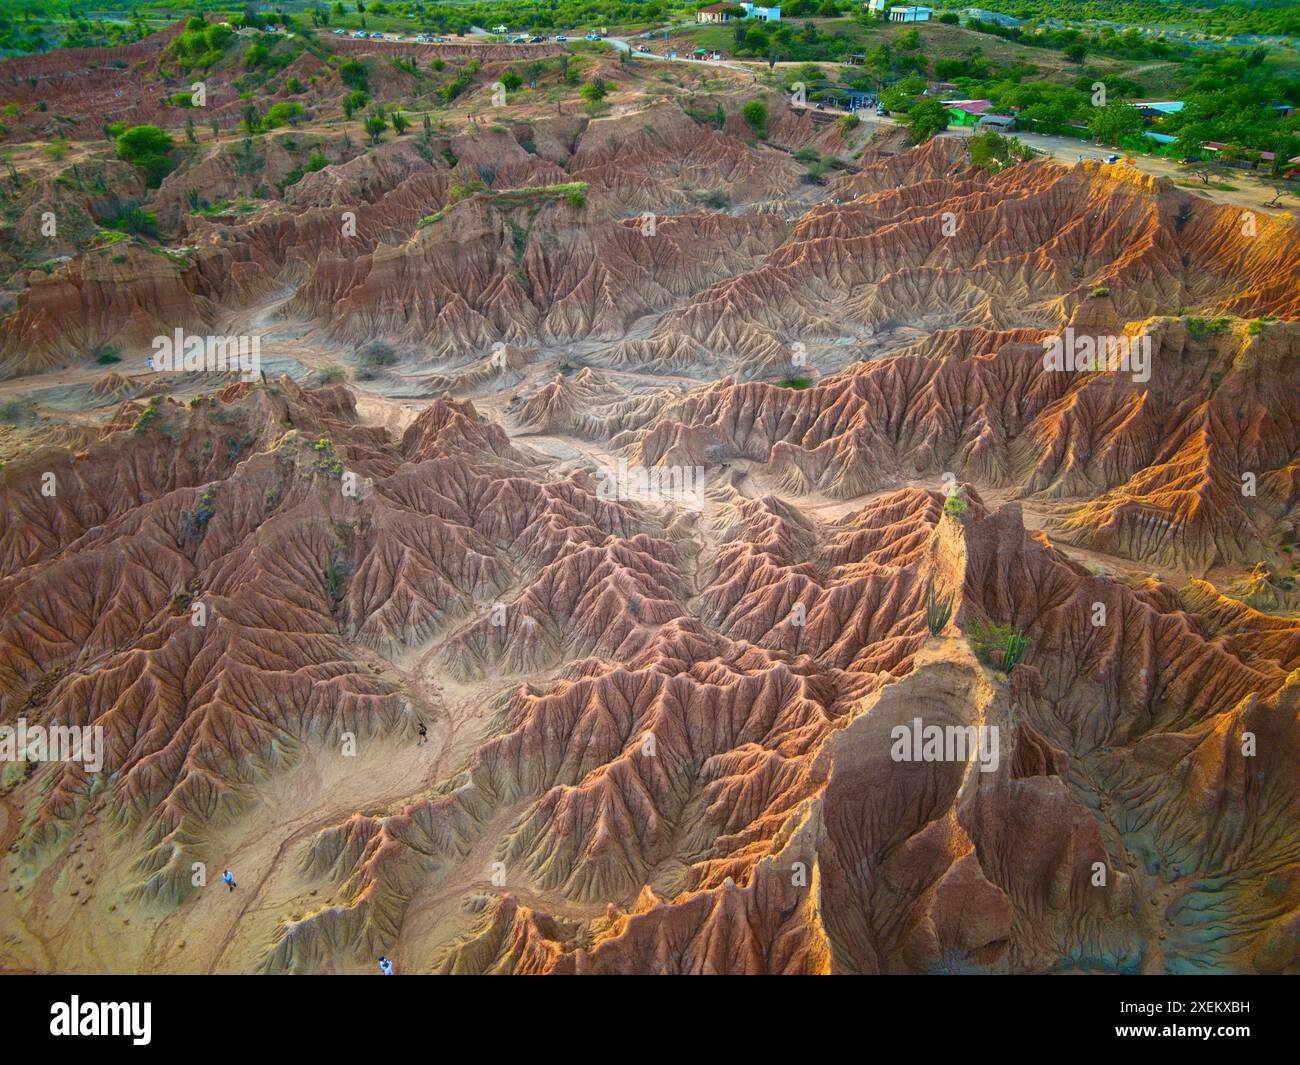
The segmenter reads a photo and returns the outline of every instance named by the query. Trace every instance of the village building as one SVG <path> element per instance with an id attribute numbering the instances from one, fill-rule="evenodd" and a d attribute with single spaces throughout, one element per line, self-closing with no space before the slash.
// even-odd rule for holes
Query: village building
<path id="1" fill-rule="evenodd" d="M 769 6 L 762 6 L 749 2 L 738 2 L 736 3 L 717 3 L 704 6 L 697 10 L 696 22 L 701 23 L 727 23 L 733 18 L 742 19 L 752 19 L 765 22 L 781 22 L 781 9 L 779 5 Z"/>
<path id="2" fill-rule="evenodd" d="M 981 100 L 944 100 L 942 103 L 951 125 L 960 126 L 977 126 L 982 116 L 987 112 L 991 111 L 994 105 L 989 99 Z"/>
<path id="3" fill-rule="evenodd" d="M 733 15 L 739 15 L 741 10 L 737 4 L 727 3 L 714 3 L 698 9 L 696 19 L 698 23 L 727 23 Z"/>

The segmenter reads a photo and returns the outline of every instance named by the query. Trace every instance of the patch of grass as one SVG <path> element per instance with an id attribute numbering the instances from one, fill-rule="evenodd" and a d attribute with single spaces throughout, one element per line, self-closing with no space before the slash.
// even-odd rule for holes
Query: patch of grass
<path id="1" fill-rule="evenodd" d="M 1011 625 L 987 624 L 976 622 L 970 626 L 967 636 L 973 653 L 985 665 L 1008 675 L 1022 662 L 1027 653 L 1029 642 L 1021 630 Z"/>
<path id="2" fill-rule="evenodd" d="M 312 447 L 321 457 L 317 465 L 318 471 L 334 477 L 341 477 L 344 471 L 344 467 L 340 458 L 336 455 L 331 441 L 325 437 L 321 437 Z"/>
<path id="3" fill-rule="evenodd" d="M 181 512 L 181 538 L 187 541 L 200 539 L 206 530 L 208 524 L 216 512 L 215 501 L 219 486 L 215 484 L 208 486 L 200 497 L 197 506 L 192 510 Z"/>
<path id="4" fill-rule="evenodd" d="M 161 401 L 160 397 L 154 397 L 149 402 L 145 409 L 139 416 L 133 424 L 132 431 L 138 433 L 142 433 L 156 427 L 161 420 L 160 405 Z"/>
<path id="5" fill-rule="evenodd" d="M 0 401 L 0 422 L 12 426 L 20 424 L 26 418 L 33 408 L 31 400 L 24 396 L 6 398 Z"/>
<path id="6" fill-rule="evenodd" d="M 390 345 L 381 340 L 372 340 L 365 343 L 358 351 L 357 360 L 360 367 L 366 370 L 373 370 L 394 365 L 400 360 Z"/>

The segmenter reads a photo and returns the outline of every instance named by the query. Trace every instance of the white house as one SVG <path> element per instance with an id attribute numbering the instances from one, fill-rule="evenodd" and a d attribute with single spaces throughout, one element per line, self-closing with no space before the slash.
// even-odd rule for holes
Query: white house
<path id="1" fill-rule="evenodd" d="M 737 4 L 727 3 L 714 3 L 701 8 L 697 12 L 697 23 L 724 23 L 730 20 L 731 14 L 736 8 Z"/>
<path id="2" fill-rule="evenodd" d="M 918 22 L 929 21 L 933 10 L 927 7 L 907 6 L 905 7 L 891 7 L 888 12 L 890 22 Z"/>
<path id="3" fill-rule="evenodd" d="M 736 3 L 716 3 L 700 8 L 697 12 L 697 23 L 724 23 L 730 21 L 733 13 L 739 11 L 738 18 L 769 22 L 781 22 L 781 6 L 760 6 L 750 2 L 738 2 Z"/>

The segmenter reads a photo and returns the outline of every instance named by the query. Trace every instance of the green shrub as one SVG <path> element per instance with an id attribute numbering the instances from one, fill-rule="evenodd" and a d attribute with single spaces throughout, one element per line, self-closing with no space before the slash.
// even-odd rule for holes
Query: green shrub
<path id="1" fill-rule="evenodd" d="M 397 354 L 393 351 L 392 347 L 382 340 L 372 340 L 365 343 L 358 351 L 357 361 L 360 366 L 366 369 L 374 369 L 394 365 L 399 361 Z"/>
<path id="2" fill-rule="evenodd" d="M 28 397 L 18 396 L 0 399 L 0 422 L 13 426 L 23 421 L 31 411 L 33 405 Z"/>
<path id="3" fill-rule="evenodd" d="M 1029 642 L 1020 630 L 1011 625 L 985 624 L 976 621 L 969 627 L 968 638 L 972 651 L 981 662 L 993 669 L 1000 670 L 1009 675 L 1027 654 Z"/>
<path id="4" fill-rule="evenodd" d="M 173 145 L 171 137 L 157 126 L 144 125 L 126 129 L 117 136 L 115 146 L 118 157 L 129 163 L 145 170 L 150 187 L 156 187 L 174 166 L 170 155 Z"/>
<path id="5" fill-rule="evenodd" d="M 181 539 L 190 540 L 201 538 L 215 512 L 215 499 L 219 485 L 212 484 L 205 489 L 194 509 L 189 511 L 181 511 Z"/>

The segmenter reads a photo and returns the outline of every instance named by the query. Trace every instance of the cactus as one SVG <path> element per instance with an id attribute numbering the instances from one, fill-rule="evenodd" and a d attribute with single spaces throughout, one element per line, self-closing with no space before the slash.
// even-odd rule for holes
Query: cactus
<path id="1" fill-rule="evenodd" d="M 933 583 L 931 583 L 927 592 L 926 613 L 926 621 L 929 632 L 933 636 L 938 636 L 948 624 L 952 614 L 954 597 L 950 595 L 941 600 L 936 597 Z"/>
<path id="2" fill-rule="evenodd" d="M 1006 637 L 1002 658 L 1003 670 L 1009 675 L 1024 658 L 1027 652 L 1029 644 L 1027 638 L 1017 632 Z"/>
<path id="3" fill-rule="evenodd" d="M 1020 630 L 1010 625 L 983 624 L 975 621 L 969 626 L 968 637 L 973 651 L 978 659 L 988 667 L 1009 675 L 1025 658 L 1030 643 Z"/>

